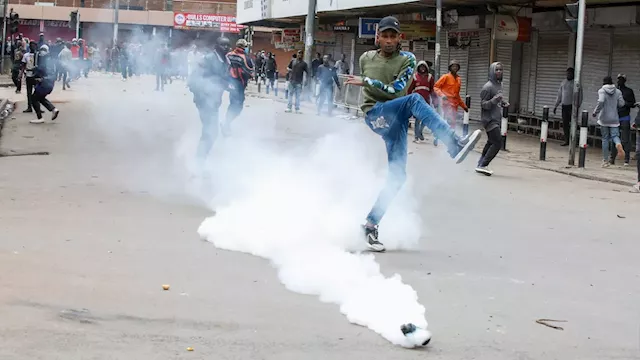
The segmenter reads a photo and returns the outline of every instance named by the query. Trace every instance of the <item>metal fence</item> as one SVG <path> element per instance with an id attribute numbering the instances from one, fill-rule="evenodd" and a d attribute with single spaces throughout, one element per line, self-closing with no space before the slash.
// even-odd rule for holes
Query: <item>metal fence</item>
<path id="1" fill-rule="evenodd" d="M 340 89 L 334 88 L 334 104 L 343 108 L 356 111 L 356 113 L 360 112 L 361 107 L 363 100 L 362 87 L 345 84 L 347 77 L 346 75 L 338 75 L 338 79 L 340 84 Z"/>

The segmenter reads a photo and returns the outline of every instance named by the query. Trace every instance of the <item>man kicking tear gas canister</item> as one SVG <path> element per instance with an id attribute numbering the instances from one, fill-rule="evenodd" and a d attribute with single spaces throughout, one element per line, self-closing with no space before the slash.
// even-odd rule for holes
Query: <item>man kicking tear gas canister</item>
<path id="1" fill-rule="evenodd" d="M 454 131 L 418 93 L 405 96 L 415 70 L 416 62 L 415 56 L 409 52 L 401 51 L 399 45 L 401 37 L 399 21 L 393 17 L 385 17 L 379 23 L 375 42 L 379 44 L 379 49 L 366 52 L 360 57 L 360 66 L 362 77 L 350 76 L 345 83 L 363 87 L 364 101 L 361 109 L 366 114 L 365 123 L 385 141 L 389 166 L 387 181 L 369 215 L 363 228 L 365 237 L 370 249 L 377 252 L 385 251 L 385 247 L 378 239 L 378 225 L 391 202 L 406 179 L 407 149 L 407 136 L 409 119 L 412 115 L 430 129 L 446 146 L 451 157 L 458 163 L 462 162 L 480 139 L 480 129 L 463 138 L 456 135 Z"/>
<path id="2" fill-rule="evenodd" d="M 215 50 L 209 51 L 205 46 L 200 49 L 206 52 L 199 63 L 195 66 L 188 79 L 188 86 L 194 97 L 193 100 L 199 112 L 200 119 L 202 123 L 202 132 L 197 152 L 197 156 L 200 161 L 205 160 L 218 134 L 219 128 L 219 109 L 221 105 L 223 92 L 228 88 L 229 68 L 228 61 L 226 55 L 229 50 L 229 38 L 221 37 L 217 39 Z"/>

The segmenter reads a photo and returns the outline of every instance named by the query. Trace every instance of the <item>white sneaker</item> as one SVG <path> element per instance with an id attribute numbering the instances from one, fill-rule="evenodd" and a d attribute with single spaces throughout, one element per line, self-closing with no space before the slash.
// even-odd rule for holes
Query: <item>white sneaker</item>
<path id="1" fill-rule="evenodd" d="M 494 172 L 487 167 L 479 166 L 477 168 L 476 166 L 475 172 L 488 176 L 491 176 L 493 173 Z"/>
<path id="2" fill-rule="evenodd" d="M 631 194 L 632 193 L 640 193 L 640 183 L 639 183 L 635 185 L 630 189 Z"/>
<path id="3" fill-rule="evenodd" d="M 31 124 L 41 124 L 45 122 L 44 119 L 35 119 L 30 121 Z"/>

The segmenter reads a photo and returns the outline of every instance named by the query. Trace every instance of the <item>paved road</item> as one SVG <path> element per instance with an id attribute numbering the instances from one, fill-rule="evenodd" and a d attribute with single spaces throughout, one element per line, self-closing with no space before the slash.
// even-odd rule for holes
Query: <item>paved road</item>
<path id="1" fill-rule="evenodd" d="M 214 207 L 224 208 L 232 198 L 224 196 L 212 199 L 191 175 L 192 164 L 185 165 L 200 124 L 183 82 L 170 85 L 165 93 L 152 92 L 152 79 L 135 79 L 126 83 L 104 75 L 80 81 L 66 94 L 57 89 L 52 98 L 62 111 L 57 124 L 29 125 L 27 116 L 18 112 L 5 128 L 1 143 L 3 153 L 50 151 L 50 156 L 0 157 L 0 359 L 424 359 L 631 359 L 640 357 L 638 308 L 640 284 L 637 243 L 638 198 L 620 186 L 572 178 L 499 159 L 495 163 L 496 175 L 488 179 L 472 173 L 473 161 L 454 167 L 441 149 L 411 144 L 409 166 L 412 185 L 397 202 L 415 208 L 415 212 L 395 206 L 381 230 L 391 242 L 420 235 L 420 242 L 414 249 L 375 255 L 385 276 L 397 273 L 417 291 L 435 339 L 427 350 L 406 350 L 392 345 L 369 329 L 349 324 L 336 305 L 286 290 L 269 261 L 243 253 L 220 250 L 199 238 L 197 229 Z M 237 168 L 264 171 L 263 162 L 276 154 L 292 162 L 280 166 L 310 171 L 299 158 L 308 159 L 317 172 L 334 168 L 328 158 L 341 165 L 363 164 L 353 178 L 335 177 L 330 189 L 340 189 L 341 180 L 353 186 L 354 197 L 372 197 L 384 173 L 383 145 L 361 124 L 283 113 L 282 104 L 250 98 L 244 116 L 237 121 L 234 137 L 217 144 L 219 155 L 214 157 L 222 169 L 209 175 L 219 193 L 233 186 L 250 190 L 251 173 Z M 273 211 L 247 217 L 244 230 L 268 241 L 274 234 L 262 226 L 270 216 L 295 213 L 272 198 Z M 331 228 L 339 218 L 335 214 L 312 214 L 319 229 Z M 563 332 L 534 323 L 541 318 L 567 320 Z M 305 206 L 295 218 L 303 219 L 313 206 Z M 226 174 L 246 174 L 245 178 L 227 179 Z M 327 139 L 324 135 L 337 131 L 343 135 Z M 171 291 L 162 291 L 161 284 L 171 284 Z M 352 196 L 326 193 L 327 198 Z M 0 96 L 13 96 L 7 88 Z"/>

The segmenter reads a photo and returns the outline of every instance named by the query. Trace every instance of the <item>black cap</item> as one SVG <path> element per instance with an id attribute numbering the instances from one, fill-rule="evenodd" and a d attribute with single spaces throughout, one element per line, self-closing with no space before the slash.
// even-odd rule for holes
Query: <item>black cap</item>
<path id="1" fill-rule="evenodd" d="M 400 29 L 400 24 L 398 20 L 394 17 L 393 16 L 389 16 L 382 19 L 381 20 L 378 24 L 378 31 L 381 32 L 387 30 L 393 30 L 399 33 L 401 32 Z"/>

